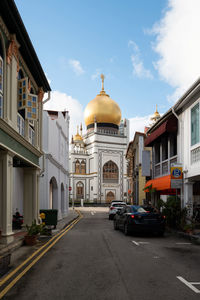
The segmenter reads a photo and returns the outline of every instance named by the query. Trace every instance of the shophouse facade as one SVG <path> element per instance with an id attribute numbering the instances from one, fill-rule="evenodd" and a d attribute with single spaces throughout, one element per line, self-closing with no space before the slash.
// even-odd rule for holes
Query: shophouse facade
<path id="1" fill-rule="evenodd" d="M 152 179 L 148 181 L 145 186 L 145 192 L 151 192 L 151 200 L 154 205 L 156 205 L 158 199 L 161 198 L 166 199 L 168 195 L 176 195 L 176 190 L 171 188 L 171 176 L 170 174 L 171 166 L 181 161 L 179 153 L 180 151 L 180 144 L 177 143 L 177 135 L 180 130 L 178 123 L 177 117 L 173 113 L 171 109 L 161 117 L 147 132 L 147 136 L 145 140 L 145 146 L 152 147 Z M 180 195 L 180 190 L 178 192 Z"/>
<path id="2" fill-rule="evenodd" d="M 128 179 L 129 193 L 130 202 L 133 204 L 143 205 L 145 203 L 146 195 L 144 189 L 146 182 L 146 173 L 144 176 L 143 173 L 142 166 L 144 157 L 143 154 L 144 151 L 149 151 L 149 156 L 148 154 L 149 160 L 151 156 L 151 148 L 145 148 L 144 145 L 145 134 L 140 132 L 135 132 L 134 139 L 129 143 L 128 148 L 126 154 L 126 158 L 128 162 Z M 149 162 L 149 174 L 148 174 L 150 177 L 150 161 Z"/>
<path id="3" fill-rule="evenodd" d="M 42 116 L 43 98 L 44 92 L 50 92 L 50 87 L 20 16 L 14 1 L 1 0 L 0 3 L 0 175 L 0 228 L 4 236 L 12 235 L 12 216 L 17 209 L 24 217 L 24 224 L 30 224 L 33 220 L 38 218 L 38 191 L 40 171 L 39 159 L 42 154 Z"/>
<path id="4" fill-rule="evenodd" d="M 40 178 L 40 209 L 58 209 L 58 220 L 66 216 L 68 212 L 69 204 L 69 116 L 67 111 L 62 112 L 54 111 L 43 111 L 43 150 L 44 154 L 42 158 L 40 159 L 41 171 L 42 176 Z"/>
<path id="5" fill-rule="evenodd" d="M 178 133 L 178 140 L 180 160 L 182 164 L 183 170 L 183 205 L 187 207 L 190 215 L 193 215 L 193 212 L 196 213 L 197 209 L 200 211 L 200 77 L 186 92 L 172 108 L 178 119 L 180 130 Z"/>

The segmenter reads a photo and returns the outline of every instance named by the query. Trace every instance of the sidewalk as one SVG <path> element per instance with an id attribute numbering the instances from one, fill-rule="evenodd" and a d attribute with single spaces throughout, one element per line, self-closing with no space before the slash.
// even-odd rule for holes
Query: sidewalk
<path id="1" fill-rule="evenodd" d="M 8 237 L 1 237 L 0 242 L 0 268 L 1 266 L 1 259 L 9 256 L 9 260 L 11 257 L 11 266 L 18 259 L 22 256 L 24 257 L 26 256 L 33 251 L 33 248 L 36 247 L 38 248 L 40 246 L 40 242 L 35 246 L 23 246 L 24 244 L 24 236 L 26 233 L 26 231 L 22 230 L 18 231 L 15 231 L 13 235 Z M 79 216 L 75 209 L 69 208 L 69 212 L 67 216 L 61 220 L 59 220 L 57 226 L 55 230 L 52 230 L 52 236 L 59 232 L 60 231 L 66 226 L 69 224 Z"/>

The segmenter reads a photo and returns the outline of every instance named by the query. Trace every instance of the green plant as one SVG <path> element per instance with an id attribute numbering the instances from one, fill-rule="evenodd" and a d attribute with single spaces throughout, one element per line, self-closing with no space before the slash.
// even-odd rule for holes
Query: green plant
<path id="1" fill-rule="evenodd" d="M 36 220 L 34 220 L 30 226 L 28 225 L 26 225 L 27 233 L 28 236 L 32 236 L 37 235 L 41 232 L 44 226 L 43 224 L 36 224 Z"/>
<path id="2" fill-rule="evenodd" d="M 169 196 L 166 203 L 164 203 L 164 207 L 162 212 L 166 217 L 166 222 L 169 227 L 176 228 L 180 228 L 181 220 L 182 216 L 181 203 L 180 198 L 175 196 Z"/>
<path id="3" fill-rule="evenodd" d="M 195 225 L 191 223 L 192 224 L 185 224 L 183 228 L 184 231 L 186 232 L 190 232 L 194 230 L 195 226 Z"/>

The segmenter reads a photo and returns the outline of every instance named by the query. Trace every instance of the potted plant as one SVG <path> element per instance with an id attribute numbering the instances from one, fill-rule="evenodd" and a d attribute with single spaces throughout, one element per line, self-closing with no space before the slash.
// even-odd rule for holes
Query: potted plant
<path id="1" fill-rule="evenodd" d="M 32 225 L 26 225 L 27 233 L 25 236 L 25 243 L 26 245 L 30 245 L 31 246 L 36 244 L 37 242 L 37 238 L 43 227 L 43 225 L 41 224 L 36 224 L 36 220 L 35 219 L 32 223 Z"/>

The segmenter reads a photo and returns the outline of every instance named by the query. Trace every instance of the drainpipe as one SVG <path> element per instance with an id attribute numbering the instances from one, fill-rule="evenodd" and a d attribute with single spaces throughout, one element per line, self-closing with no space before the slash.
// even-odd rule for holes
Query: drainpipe
<path id="1" fill-rule="evenodd" d="M 43 102 L 42 100 L 41 106 L 40 117 L 41 121 L 43 118 L 42 119 L 43 109 L 43 105 L 50 100 L 50 91 L 48 91 L 47 94 L 48 94 L 46 99 Z M 45 154 L 43 154 L 42 157 L 42 168 L 39 174 L 40 177 L 42 177 L 45 170 Z M 41 134 L 40 139 L 40 143 L 42 149 L 42 134 Z M 42 132 L 43 126 L 42 121 L 41 123 L 41 132 Z"/>

